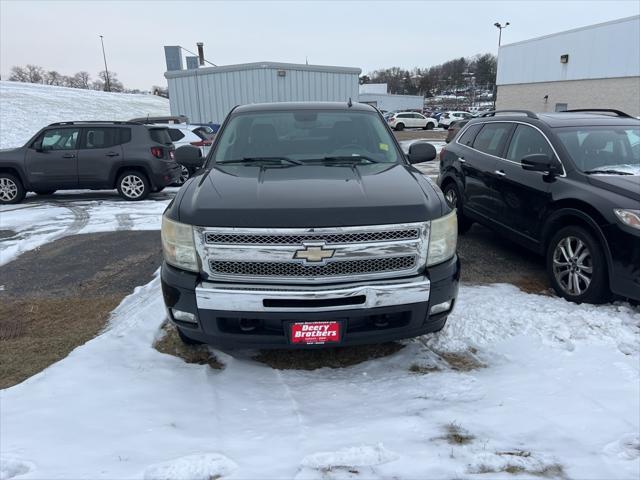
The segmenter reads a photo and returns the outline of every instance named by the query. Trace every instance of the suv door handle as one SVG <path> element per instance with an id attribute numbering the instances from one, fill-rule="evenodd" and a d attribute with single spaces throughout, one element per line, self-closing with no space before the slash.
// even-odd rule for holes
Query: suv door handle
<path id="1" fill-rule="evenodd" d="M 119 153 L 113 152 L 108 152 L 106 155 L 106 156 L 111 157 L 119 156 Z"/>
<path id="2" fill-rule="evenodd" d="M 502 177 L 506 176 L 506 173 L 502 170 L 496 170 L 494 173 L 501 177 Z"/>
<path id="3" fill-rule="evenodd" d="M 62 156 L 62 158 L 75 158 L 76 156 L 75 154 L 67 153 Z"/>
<path id="4" fill-rule="evenodd" d="M 460 156 L 458 159 L 460 163 L 466 163 L 466 159 L 465 161 L 464 157 Z"/>

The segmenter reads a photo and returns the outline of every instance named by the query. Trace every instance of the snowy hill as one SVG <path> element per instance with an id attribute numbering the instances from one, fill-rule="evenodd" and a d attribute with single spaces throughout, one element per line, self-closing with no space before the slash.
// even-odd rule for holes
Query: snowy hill
<path id="1" fill-rule="evenodd" d="M 169 100 L 151 95 L 122 94 L 16 82 L 0 81 L 0 148 L 9 148 L 23 145 L 31 136 L 44 126 L 53 122 L 79 120 L 127 120 L 135 117 L 169 115 Z"/>

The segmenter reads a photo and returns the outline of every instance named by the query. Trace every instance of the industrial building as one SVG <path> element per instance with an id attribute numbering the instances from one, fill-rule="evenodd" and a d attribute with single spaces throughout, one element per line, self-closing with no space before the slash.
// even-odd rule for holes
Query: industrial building
<path id="1" fill-rule="evenodd" d="M 168 84 L 171 115 L 186 115 L 192 123 L 221 123 L 232 108 L 237 105 L 254 103 L 298 101 L 349 101 L 357 101 L 360 69 L 356 68 L 286 63 L 262 62 L 223 66 L 201 67 L 192 61 L 188 63 L 189 69 L 183 69 L 179 49 L 177 53 L 172 49 L 181 47 L 165 47 L 168 71 L 164 74 Z"/>
<path id="2" fill-rule="evenodd" d="M 545 36 L 502 46 L 499 51 L 497 73 L 497 109 L 527 109 L 540 112 L 585 108 L 611 108 L 620 110 L 635 116 L 640 116 L 640 16 L 634 16 Z"/>
<path id="3" fill-rule="evenodd" d="M 359 102 L 369 104 L 383 111 L 394 111 L 413 110 L 422 111 L 424 104 L 424 98 L 420 95 L 407 95 L 389 94 L 386 82 L 378 84 L 364 84 L 360 86 L 359 93 Z"/>

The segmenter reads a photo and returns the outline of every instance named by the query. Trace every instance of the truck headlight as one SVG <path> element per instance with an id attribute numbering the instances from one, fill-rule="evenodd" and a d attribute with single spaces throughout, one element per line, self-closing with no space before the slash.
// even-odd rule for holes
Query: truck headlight
<path id="1" fill-rule="evenodd" d="M 446 215 L 431 222 L 430 238 L 428 250 L 427 266 L 429 266 L 444 262 L 453 256 L 456 252 L 458 231 L 456 209 Z"/>
<path id="2" fill-rule="evenodd" d="M 616 209 L 614 209 L 614 212 L 620 221 L 626 225 L 636 229 L 640 229 L 640 210 Z"/>
<path id="3" fill-rule="evenodd" d="M 161 236 L 164 258 L 166 262 L 175 267 L 186 270 L 197 272 L 199 269 L 194 240 L 193 226 L 184 224 L 169 219 L 165 216 L 162 216 Z"/>

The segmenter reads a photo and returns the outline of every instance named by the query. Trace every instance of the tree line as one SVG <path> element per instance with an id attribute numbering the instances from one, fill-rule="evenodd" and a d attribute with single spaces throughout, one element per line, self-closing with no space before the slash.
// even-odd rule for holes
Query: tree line
<path id="1" fill-rule="evenodd" d="M 130 93 L 142 93 L 137 89 L 128 89 L 118 80 L 116 72 L 109 71 L 107 76 L 107 72 L 103 70 L 99 72 L 97 78 L 93 79 L 89 73 L 85 71 L 80 71 L 72 75 L 64 75 L 55 70 L 48 71 L 41 67 L 33 64 L 29 64 L 25 66 L 16 66 L 12 67 L 9 79 L 11 81 L 61 86 L 73 88 Z"/>
<path id="2" fill-rule="evenodd" d="M 466 58 L 462 57 L 448 61 L 439 65 L 423 68 L 416 67 L 410 70 L 394 67 L 376 70 L 360 78 L 360 83 L 387 83 L 389 93 L 395 94 L 422 95 L 426 97 L 448 94 L 455 94 L 473 89 L 478 90 L 493 91 L 496 79 L 497 60 L 494 54 L 486 53 Z"/>

